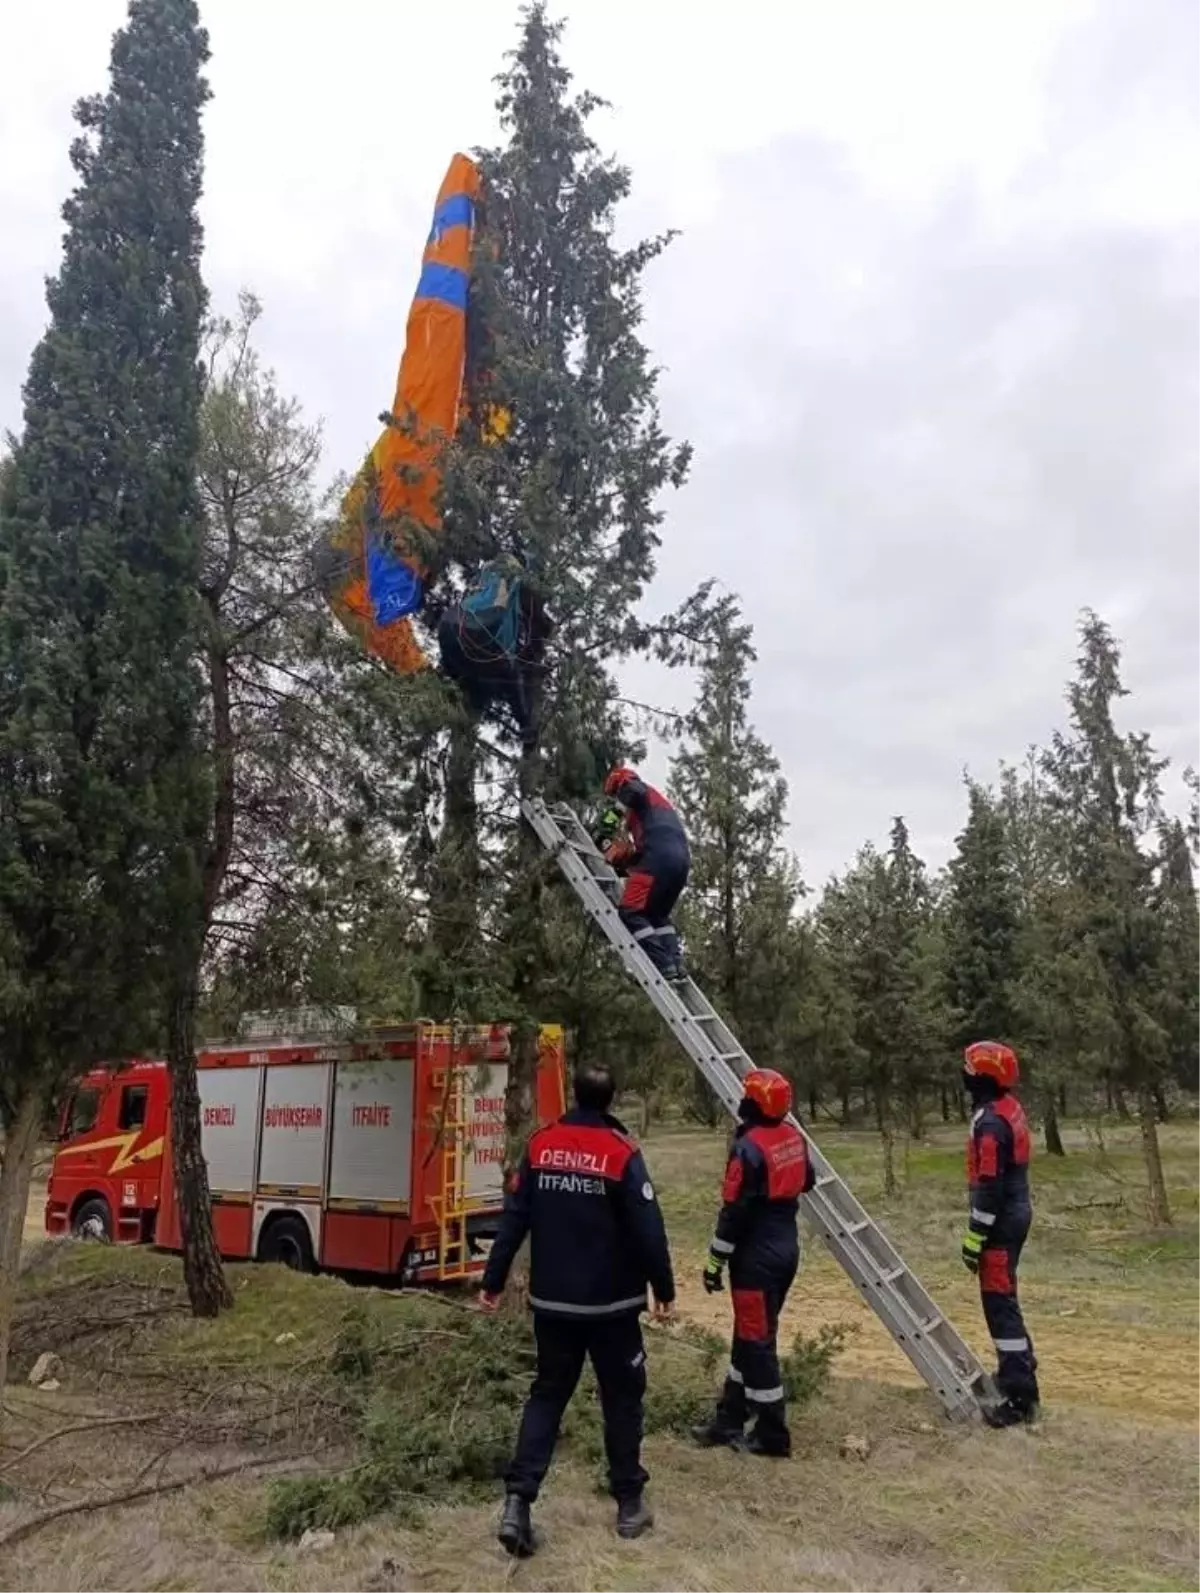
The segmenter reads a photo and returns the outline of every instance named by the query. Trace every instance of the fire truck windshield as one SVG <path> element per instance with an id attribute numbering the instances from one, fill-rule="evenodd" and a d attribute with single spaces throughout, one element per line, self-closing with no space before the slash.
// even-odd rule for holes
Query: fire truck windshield
<path id="1" fill-rule="evenodd" d="M 100 1094 L 96 1088 L 86 1087 L 78 1089 L 73 1099 L 67 1123 L 65 1137 L 73 1137 L 88 1132 L 95 1124 L 98 1113 Z"/>

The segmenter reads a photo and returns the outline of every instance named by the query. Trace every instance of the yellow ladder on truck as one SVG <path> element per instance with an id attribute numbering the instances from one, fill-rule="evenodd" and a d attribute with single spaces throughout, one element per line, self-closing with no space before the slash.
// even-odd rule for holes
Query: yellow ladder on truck
<path id="1" fill-rule="evenodd" d="M 444 1108 L 441 1125 L 441 1190 L 434 1202 L 438 1217 L 438 1278 L 442 1282 L 467 1276 L 468 1249 L 467 1244 L 467 1090 L 466 1070 L 456 1033 L 452 1039 L 450 1058 L 445 1071 Z"/>

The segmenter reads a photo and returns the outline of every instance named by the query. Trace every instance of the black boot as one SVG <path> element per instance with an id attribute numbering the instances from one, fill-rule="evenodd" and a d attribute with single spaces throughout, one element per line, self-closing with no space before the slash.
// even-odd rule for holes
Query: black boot
<path id="1" fill-rule="evenodd" d="M 739 1447 L 743 1440 L 743 1432 L 741 1428 L 724 1422 L 719 1417 L 715 1417 L 708 1422 L 691 1427 L 691 1436 L 698 1445 L 705 1448 L 718 1447 Z"/>
<path id="2" fill-rule="evenodd" d="M 536 1539 L 531 1520 L 531 1514 L 529 1502 L 515 1494 L 509 1494 L 506 1498 L 498 1534 L 499 1541 L 510 1555 L 523 1558 L 531 1556 L 536 1548 Z"/>
<path id="3" fill-rule="evenodd" d="M 790 1435 L 785 1429 L 781 1432 L 770 1430 L 764 1434 L 757 1425 L 738 1446 L 747 1453 L 755 1456 L 782 1459 L 790 1458 L 791 1453 Z"/>
<path id="4" fill-rule="evenodd" d="M 634 1539 L 653 1526 L 653 1515 L 646 1503 L 642 1494 L 618 1501 L 616 1530 L 619 1536 L 625 1539 Z"/>
<path id="5" fill-rule="evenodd" d="M 996 1404 L 980 1408 L 986 1424 L 993 1429 L 1001 1429 L 1024 1423 L 1031 1424 L 1037 1419 L 1038 1407 L 1036 1403 L 1025 1405 L 1015 1403 L 1012 1399 L 1006 1398 Z"/>

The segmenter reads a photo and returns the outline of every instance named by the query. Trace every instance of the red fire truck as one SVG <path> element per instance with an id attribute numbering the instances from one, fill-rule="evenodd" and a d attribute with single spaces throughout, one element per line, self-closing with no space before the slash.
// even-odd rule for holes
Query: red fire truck
<path id="1" fill-rule="evenodd" d="M 296 1267 L 385 1274 L 409 1283 L 471 1277 L 483 1268 L 483 1243 L 494 1235 L 502 1203 L 503 1109 L 511 1040 L 506 1026 L 467 1028 L 418 1022 L 339 1040 L 303 1032 L 212 1042 L 197 1056 L 201 1120 L 217 1242 L 223 1257 L 281 1261 Z M 45 1206 L 45 1230 L 181 1249 L 171 1153 L 169 1079 L 164 1061 L 143 1060 L 88 1073 L 64 1110 Z M 566 1107 L 562 1029 L 549 1025 L 540 1031 L 536 1114 L 545 1123 Z"/>

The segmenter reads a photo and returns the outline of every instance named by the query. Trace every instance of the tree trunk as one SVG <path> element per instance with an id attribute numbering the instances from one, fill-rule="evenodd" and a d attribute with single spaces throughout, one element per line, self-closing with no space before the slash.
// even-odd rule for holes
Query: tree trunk
<path id="1" fill-rule="evenodd" d="M 20 1268 L 24 1223 L 39 1132 L 44 1119 L 47 1100 L 40 1088 L 31 1088 L 23 1097 L 5 1139 L 3 1161 L 0 1171 L 0 1437 L 4 1429 L 3 1397 L 6 1390 L 9 1346 Z"/>
<path id="2" fill-rule="evenodd" d="M 1068 1114 L 1068 1096 L 1065 1082 L 1059 1085 L 1058 1092 L 1058 1110 L 1060 1115 L 1065 1118 Z"/>
<path id="3" fill-rule="evenodd" d="M 906 1114 L 908 1121 L 908 1127 L 909 1139 L 920 1140 L 924 1137 L 925 1128 L 924 1115 L 924 1104 L 919 1090 L 913 1090 L 909 1094 L 906 1104 Z"/>
<path id="4" fill-rule="evenodd" d="M 1154 1085 L 1154 1096 L 1158 1121 L 1165 1123 L 1169 1120 L 1169 1109 L 1163 1084 L 1159 1082 Z"/>
<path id="5" fill-rule="evenodd" d="M 966 1122 L 968 1117 L 967 1104 L 965 1092 L 961 1089 L 955 1092 L 957 1101 L 957 1109 L 960 1122 Z"/>
<path id="6" fill-rule="evenodd" d="M 1130 1113 L 1124 1092 L 1120 1084 L 1114 1081 L 1113 1091 L 1118 1119 L 1122 1121 L 1129 1121 Z"/>
<path id="7" fill-rule="evenodd" d="M 888 1094 L 885 1084 L 878 1084 L 875 1090 L 875 1115 L 883 1152 L 883 1192 L 886 1197 L 895 1196 L 898 1188 L 895 1168 L 894 1139 Z"/>
<path id="8" fill-rule="evenodd" d="M 538 1001 L 543 981 L 547 954 L 543 916 L 544 877 L 542 848 L 532 830 L 520 819 L 516 851 L 516 873 L 509 896 L 509 922 L 513 992 L 517 1013 L 516 1031 L 508 1073 L 505 1100 L 505 1174 L 510 1176 L 519 1164 L 524 1145 L 534 1124 L 538 1026 Z M 540 794 L 542 779 L 541 759 L 535 748 L 522 753 L 519 769 L 519 795 L 523 799 Z"/>
<path id="9" fill-rule="evenodd" d="M 708 1128 L 715 1128 L 721 1121 L 722 1110 L 721 1105 L 704 1075 L 694 1069 L 692 1076 L 692 1102 L 691 1111 L 695 1119 Z"/>
<path id="10" fill-rule="evenodd" d="M 424 1005 L 444 1019 L 460 1006 L 458 998 L 466 967 L 477 958 L 479 929 L 479 893 L 478 814 L 475 785 L 477 761 L 477 722 L 472 719 L 454 725 L 450 730 L 446 778 L 444 821 L 438 843 L 436 868 L 430 904 L 432 944 L 437 954 L 435 970 L 422 993 Z"/>
<path id="11" fill-rule="evenodd" d="M 1065 1156 L 1065 1148 L 1061 1136 L 1055 1092 L 1052 1087 L 1044 1092 L 1044 1131 L 1046 1153 L 1057 1156 Z"/>
<path id="12" fill-rule="evenodd" d="M 850 1089 L 848 1084 L 842 1084 L 839 1093 L 839 1123 L 843 1128 L 848 1126 L 850 1119 Z"/>
<path id="13" fill-rule="evenodd" d="M 1148 1181 L 1148 1217 L 1152 1226 L 1169 1226 L 1172 1222 L 1158 1139 L 1155 1096 L 1153 1088 L 1147 1085 L 1139 1088 L 1138 1107 L 1142 1146 Z"/>
<path id="14" fill-rule="evenodd" d="M 941 1083 L 939 1086 L 940 1107 L 941 1117 L 944 1124 L 948 1124 L 950 1120 L 949 1095 L 945 1083 Z"/>
<path id="15" fill-rule="evenodd" d="M 811 1087 L 808 1091 L 808 1111 L 810 1122 L 815 1122 L 817 1116 L 819 1105 L 819 1092 L 815 1087 Z"/>
<path id="16" fill-rule="evenodd" d="M 195 1013 L 197 994 L 194 970 L 179 970 L 167 1015 L 168 1061 L 171 1084 L 171 1132 L 175 1190 L 180 1219 L 185 1281 L 193 1316 L 211 1318 L 235 1304 L 214 1235 L 207 1167 L 202 1151 L 200 1106 L 195 1055 Z"/>

